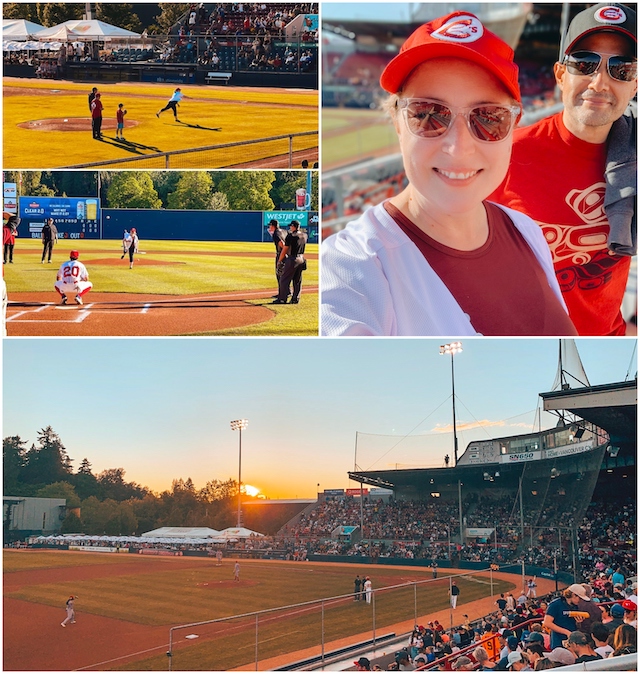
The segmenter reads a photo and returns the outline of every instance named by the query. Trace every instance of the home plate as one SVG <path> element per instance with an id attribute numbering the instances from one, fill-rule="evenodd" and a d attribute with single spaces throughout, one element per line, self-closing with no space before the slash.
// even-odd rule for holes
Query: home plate
<path id="1" fill-rule="evenodd" d="M 190 634 L 192 635 L 188 635 L 184 638 L 189 639 L 195 639 L 199 638 L 199 635 L 195 634 Z"/>

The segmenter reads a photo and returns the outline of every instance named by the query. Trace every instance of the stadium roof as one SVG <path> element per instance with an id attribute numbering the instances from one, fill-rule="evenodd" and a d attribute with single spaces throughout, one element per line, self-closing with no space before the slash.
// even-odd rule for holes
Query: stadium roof
<path id="1" fill-rule="evenodd" d="M 108 38 L 135 37 L 140 37 L 140 34 L 108 24 L 98 20 L 70 20 L 65 22 L 40 31 L 37 34 L 38 39 L 54 39 L 79 38 L 81 37 L 94 40 Z"/>
<path id="2" fill-rule="evenodd" d="M 566 388 L 562 390 L 549 392 L 540 394 L 543 401 L 545 411 L 556 411 L 563 410 L 573 413 L 605 430 L 617 443 L 633 447 L 634 451 L 637 445 L 637 380 L 574 389 Z"/>

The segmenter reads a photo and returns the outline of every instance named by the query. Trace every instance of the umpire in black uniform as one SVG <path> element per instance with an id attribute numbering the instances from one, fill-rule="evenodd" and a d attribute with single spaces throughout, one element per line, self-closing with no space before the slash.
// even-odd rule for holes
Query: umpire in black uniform
<path id="1" fill-rule="evenodd" d="M 53 218 L 48 218 L 42 229 L 42 236 L 43 250 L 41 262 L 43 264 L 48 253 L 48 263 L 51 263 L 51 259 L 54 245 L 58 239 L 58 233 Z"/>
<path id="2" fill-rule="evenodd" d="M 279 226 L 278 220 L 273 219 L 269 221 L 268 230 L 275 246 L 275 271 L 277 284 L 279 284 L 279 259 L 281 250 L 284 245 L 286 234 Z M 277 298 L 278 294 L 273 297 Z"/>
<path id="3" fill-rule="evenodd" d="M 272 304 L 286 304 L 290 285 L 293 281 L 293 291 L 290 304 L 298 304 L 301 287 L 302 272 L 306 269 L 306 262 L 303 256 L 308 236 L 306 232 L 299 230 L 299 222 L 295 221 L 290 224 L 289 230 L 279 256 L 279 266 L 280 272 L 278 297 Z"/>

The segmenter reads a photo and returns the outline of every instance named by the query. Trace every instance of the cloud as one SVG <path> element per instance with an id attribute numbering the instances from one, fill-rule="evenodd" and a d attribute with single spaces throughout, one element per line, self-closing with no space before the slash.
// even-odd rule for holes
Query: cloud
<path id="1" fill-rule="evenodd" d="M 496 421 L 484 420 L 480 421 L 466 422 L 460 422 L 456 424 L 456 430 L 461 432 L 477 428 L 502 427 L 507 424 L 501 420 Z M 453 432 L 453 424 L 437 424 L 432 430 L 432 432 L 441 433 L 449 433 Z"/>

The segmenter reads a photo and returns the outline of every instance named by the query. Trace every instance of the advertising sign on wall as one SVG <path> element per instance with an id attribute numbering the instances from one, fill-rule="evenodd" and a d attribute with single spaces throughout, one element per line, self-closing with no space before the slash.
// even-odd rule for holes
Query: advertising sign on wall
<path id="1" fill-rule="evenodd" d="M 19 197 L 19 213 L 21 220 L 21 232 L 28 231 L 30 238 L 40 238 L 42 228 L 49 217 L 53 218 L 58 231 L 59 238 L 78 239 L 90 238 L 97 239 L 100 235 L 100 204 L 98 198 L 31 197 Z"/>
<path id="2" fill-rule="evenodd" d="M 9 183 L 5 182 L 3 188 L 3 211 L 14 214 L 17 213 L 17 183 Z"/>

